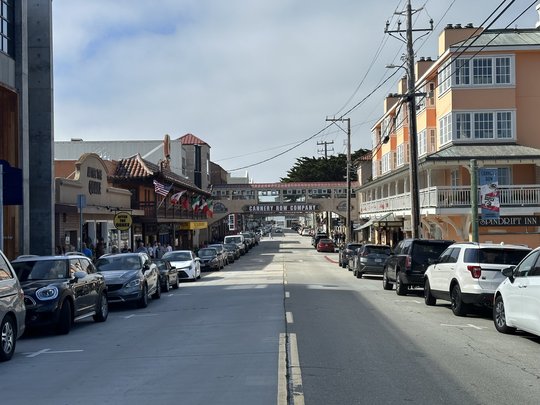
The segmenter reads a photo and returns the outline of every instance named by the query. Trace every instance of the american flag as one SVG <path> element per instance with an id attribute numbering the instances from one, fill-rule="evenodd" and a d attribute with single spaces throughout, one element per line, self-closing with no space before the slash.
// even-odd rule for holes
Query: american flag
<path id="1" fill-rule="evenodd" d="M 167 196 L 169 192 L 172 187 L 172 184 L 169 186 L 168 187 L 162 184 L 156 180 L 153 180 L 153 183 L 155 188 L 155 192 L 163 196 Z"/>

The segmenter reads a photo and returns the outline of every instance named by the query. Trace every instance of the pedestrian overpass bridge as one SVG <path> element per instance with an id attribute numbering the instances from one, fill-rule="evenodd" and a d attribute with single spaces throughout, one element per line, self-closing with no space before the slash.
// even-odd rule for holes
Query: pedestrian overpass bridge
<path id="1" fill-rule="evenodd" d="M 346 218 L 347 208 L 347 182 L 292 182 L 290 183 L 262 183 L 240 184 L 229 184 L 213 185 L 212 189 L 213 207 L 213 218 L 209 218 L 209 224 L 216 222 L 231 214 L 244 214 L 256 216 L 286 216 L 292 214 L 311 214 L 323 212 L 332 212 Z M 355 181 L 351 186 L 351 212 L 354 212 L 355 198 L 353 190 L 356 185 Z"/>

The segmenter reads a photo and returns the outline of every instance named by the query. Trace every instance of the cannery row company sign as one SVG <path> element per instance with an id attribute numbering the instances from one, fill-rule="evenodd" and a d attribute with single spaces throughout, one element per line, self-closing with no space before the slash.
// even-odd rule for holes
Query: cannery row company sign
<path id="1" fill-rule="evenodd" d="M 244 207 L 244 211 L 255 213 L 285 213 L 314 212 L 319 210 L 319 204 L 307 204 L 295 203 L 293 204 L 267 204 L 249 205 Z"/>
<path id="2" fill-rule="evenodd" d="M 536 216 L 501 216 L 497 218 L 483 218 L 478 220 L 479 226 L 540 226 L 540 216 Z"/>

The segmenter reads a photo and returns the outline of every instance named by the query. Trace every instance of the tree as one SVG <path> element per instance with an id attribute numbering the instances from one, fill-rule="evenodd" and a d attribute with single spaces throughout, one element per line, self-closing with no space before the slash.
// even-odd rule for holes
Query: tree
<path id="1" fill-rule="evenodd" d="M 304 157 L 298 158 L 295 164 L 287 173 L 287 177 L 281 178 L 281 182 L 287 183 L 290 182 L 342 182 L 346 180 L 346 176 L 347 158 L 345 154 L 341 154 L 327 158 Z M 364 149 L 361 149 L 351 154 L 351 161 L 353 162 L 360 157 L 369 152 L 369 150 Z M 356 180 L 356 171 L 352 169 L 351 176 L 351 180 Z"/>

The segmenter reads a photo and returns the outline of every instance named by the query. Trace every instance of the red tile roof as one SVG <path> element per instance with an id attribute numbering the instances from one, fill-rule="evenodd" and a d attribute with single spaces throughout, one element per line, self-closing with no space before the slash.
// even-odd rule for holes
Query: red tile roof
<path id="1" fill-rule="evenodd" d="M 201 139 L 190 133 L 189 133 L 179 138 L 179 139 L 183 145 L 205 145 L 210 146 L 205 142 L 201 140 Z"/>

